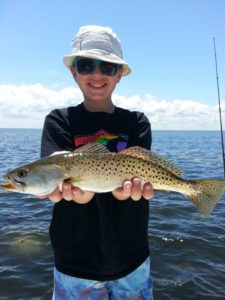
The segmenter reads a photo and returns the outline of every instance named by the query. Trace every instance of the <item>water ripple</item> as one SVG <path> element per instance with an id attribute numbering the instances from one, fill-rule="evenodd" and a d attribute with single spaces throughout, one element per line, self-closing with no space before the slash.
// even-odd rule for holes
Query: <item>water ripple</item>
<path id="1" fill-rule="evenodd" d="M 207 300 L 214 300 L 225 299 L 224 281 L 225 277 L 225 230 L 224 225 L 225 195 L 220 201 L 212 214 L 206 217 L 198 213 L 191 203 L 180 194 L 162 194 L 158 193 L 150 203 L 150 217 L 148 231 L 151 250 L 152 270 L 155 299 L 160 300 L 186 300 L 190 299 Z M 53 257 L 48 235 L 48 231 L 52 210 L 52 204 L 46 200 L 41 200 L 28 195 L 22 195 L 0 191 L 0 207 L 1 215 L 0 238 L 0 300 L 14 299 L 19 300 L 34 299 L 51 299 L 53 284 L 52 279 Z M 187 178 L 206 178 L 211 177 L 222 178 L 223 174 L 220 144 L 220 136 L 218 132 L 153 132 L 153 150 L 165 155 L 184 170 Z M 0 163 L 0 174 L 1 178 L 7 170 L 35 159 L 39 157 L 41 130 L 17 130 L 9 129 L 0 131 L 1 142 L 0 147 L 1 158 Z"/>

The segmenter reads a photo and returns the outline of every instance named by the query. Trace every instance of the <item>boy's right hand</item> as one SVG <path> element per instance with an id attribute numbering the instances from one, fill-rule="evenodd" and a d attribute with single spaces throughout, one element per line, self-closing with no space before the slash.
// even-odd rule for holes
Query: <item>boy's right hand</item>
<path id="1" fill-rule="evenodd" d="M 72 186 L 70 183 L 64 182 L 63 183 L 62 188 L 62 192 L 60 191 L 58 187 L 51 193 L 47 195 L 37 197 L 41 199 L 48 198 L 53 202 L 56 203 L 63 199 L 67 200 L 68 201 L 72 201 L 76 202 L 80 204 L 85 204 L 89 202 L 90 202 L 94 195 L 94 193 L 92 192 L 85 192 L 80 189 L 80 188 Z"/>

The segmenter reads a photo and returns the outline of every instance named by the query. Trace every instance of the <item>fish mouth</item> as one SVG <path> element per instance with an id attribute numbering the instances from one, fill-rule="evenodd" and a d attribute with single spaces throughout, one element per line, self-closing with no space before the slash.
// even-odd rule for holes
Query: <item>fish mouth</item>
<path id="1" fill-rule="evenodd" d="M 0 188 L 3 189 L 7 190 L 12 191 L 16 190 L 15 186 L 11 183 L 9 181 L 8 183 L 4 183 L 0 185 Z"/>
<path id="2" fill-rule="evenodd" d="M 26 186 L 27 185 L 23 182 L 19 181 L 14 178 L 12 178 L 8 175 L 5 175 L 4 177 L 8 182 L 1 184 L 0 187 L 3 189 L 11 191 L 16 191 L 17 189 L 17 187 L 22 188 L 23 191 Z"/>
<path id="3" fill-rule="evenodd" d="M 16 188 L 11 179 L 9 176 L 5 175 L 4 178 L 4 179 L 8 181 L 9 182 L 4 183 L 0 185 L 1 189 L 9 190 L 12 191 L 16 190 Z"/>

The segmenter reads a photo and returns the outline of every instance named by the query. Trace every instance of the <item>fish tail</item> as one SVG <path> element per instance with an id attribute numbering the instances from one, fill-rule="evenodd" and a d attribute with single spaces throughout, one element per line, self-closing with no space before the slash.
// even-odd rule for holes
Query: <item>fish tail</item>
<path id="1" fill-rule="evenodd" d="M 203 180 L 190 180 L 189 182 L 191 186 L 191 192 L 187 195 L 186 196 L 197 208 L 200 212 L 206 214 L 210 214 L 213 210 L 217 203 L 221 197 L 225 190 L 225 180 L 207 180 L 201 179 Z"/>

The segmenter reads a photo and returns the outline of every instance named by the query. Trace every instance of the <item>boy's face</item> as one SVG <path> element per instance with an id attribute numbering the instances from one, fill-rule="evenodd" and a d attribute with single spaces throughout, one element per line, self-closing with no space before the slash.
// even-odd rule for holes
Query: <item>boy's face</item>
<path id="1" fill-rule="evenodd" d="M 117 73 L 113 76 L 107 76 L 101 73 L 101 72 L 98 66 L 97 65 L 93 72 L 87 75 L 82 75 L 77 71 L 75 67 L 71 66 L 71 71 L 75 80 L 79 86 L 83 94 L 86 101 L 93 101 L 98 102 L 111 101 L 111 97 L 112 93 L 115 88 L 116 85 L 120 80 L 122 76 L 122 69 L 118 69 Z"/>

